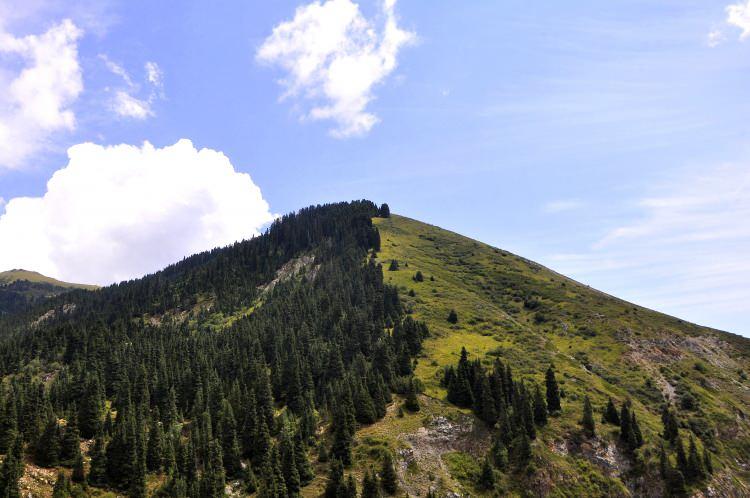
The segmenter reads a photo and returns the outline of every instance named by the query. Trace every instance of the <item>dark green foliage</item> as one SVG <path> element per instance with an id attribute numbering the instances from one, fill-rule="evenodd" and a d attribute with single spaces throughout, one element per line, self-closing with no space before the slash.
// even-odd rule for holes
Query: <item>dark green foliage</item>
<path id="1" fill-rule="evenodd" d="M 52 498 L 67 498 L 71 496 L 71 486 L 70 481 L 63 471 L 59 471 L 57 477 L 56 481 L 53 488 Z"/>
<path id="2" fill-rule="evenodd" d="M 369 468 L 364 475 L 362 489 L 361 498 L 378 498 L 381 496 L 380 492 L 378 479 L 374 472 Z"/>
<path id="3" fill-rule="evenodd" d="M 388 269 L 388 271 L 398 271 L 399 269 L 399 264 L 397 260 L 393 259 L 390 263 Z"/>
<path id="4" fill-rule="evenodd" d="M 690 440 L 685 477 L 687 481 L 692 483 L 700 481 L 705 478 L 706 475 L 704 467 L 704 463 L 698 452 L 695 442 L 695 438 L 691 437 Z"/>
<path id="5" fill-rule="evenodd" d="M 387 203 L 382 203 L 378 211 L 378 216 L 382 218 L 389 218 L 390 216 L 390 211 L 389 207 Z"/>
<path id="6" fill-rule="evenodd" d="M 533 402 L 534 406 L 534 421 L 537 425 L 542 426 L 546 425 L 548 419 L 548 415 L 547 406 L 545 401 L 541 393 L 539 386 L 537 385 L 535 388 L 534 398 Z"/>
<path id="7" fill-rule="evenodd" d="M 414 281 L 419 283 L 424 281 L 424 277 L 421 271 L 417 271 L 414 276 L 413 279 Z"/>
<path id="8" fill-rule="evenodd" d="M 670 468 L 665 479 L 665 481 L 667 496 L 674 497 L 682 497 L 687 496 L 687 492 L 685 480 L 682 472 L 676 469 Z"/>
<path id="9" fill-rule="evenodd" d="M 60 432 L 57 420 L 53 415 L 48 420 L 46 425 L 44 431 L 39 438 L 36 444 L 34 456 L 35 463 L 42 467 L 53 467 L 58 465 L 60 454 Z"/>
<path id="10" fill-rule="evenodd" d="M 556 380 L 555 373 L 551 365 L 547 370 L 545 376 L 546 394 L 547 408 L 550 413 L 554 413 L 561 410 L 561 406 L 560 399 L 561 397 L 558 385 Z"/>
<path id="11" fill-rule="evenodd" d="M 393 495 L 397 492 L 398 486 L 397 477 L 392 457 L 390 453 L 386 453 L 383 462 L 380 474 L 381 486 L 386 494 Z"/>
<path id="12" fill-rule="evenodd" d="M 107 466 L 106 462 L 105 445 L 102 437 L 98 436 L 95 441 L 90 453 L 91 461 L 90 469 L 88 479 L 88 483 L 94 486 L 101 487 L 105 485 L 107 480 L 106 471 Z"/>
<path id="13" fill-rule="evenodd" d="M 522 431 L 512 442 L 512 463 L 519 469 L 523 469 L 528 465 L 531 459 L 532 455 L 531 442 L 529 437 L 526 432 Z"/>
<path id="14" fill-rule="evenodd" d="M 484 460 L 478 480 L 478 485 L 481 489 L 486 490 L 490 490 L 494 488 L 496 482 L 493 467 L 488 456 Z"/>
<path id="15" fill-rule="evenodd" d="M 679 426 L 676 416 L 673 409 L 668 405 L 663 408 L 662 417 L 663 428 L 662 437 L 673 444 L 677 439 L 679 434 L 678 430 Z"/>
<path id="16" fill-rule="evenodd" d="M 418 401 L 414 378 L 409 380 L 409 385 L 404 404 L 404 408 L 412 412 L 418 412 L 420 409 L 419 401 Z"/>
<path id="17" fill-rule="evenodd" d="M 19 498 L 20 494 L 18 486 L 20 477 L 23 475 L 24 467 L 22 451 L 23 445 L 21 437 L 17 436 L 13 442 L 9 445 L 6 455 L 0 468 L 0 496 L 7 498 Z"/>
<path id="18" fill-rule="evenodd" d="M 80 455 L 80 434 L 76 423 L 75 418 L 71 418 L 64 430 L 60 445 L 59 458 L 60 462 L 65 465 L 72 465 Z"/>
<path id="19" fill-rule="evenodd" d="M 707 474 L 709 475 L 713 474 L 713 464 L 711 456 L 706 446 L 704 446 L 703 451 L 703 462 L 704 468 Z"/>
<path id="20" fill-rule="evenodd" d="M 327 482 L 324 495 L 325 498 L 341 498 L 345 497 L 346 493 L 343 471 L 343 464 L 335 458 L 331 463 Z"/>
<path id="21" fill-rule="evenodd" d="M 457 312 L 453 309 L 451 309 L 447 317 L 447 321 L 452 324 L 457 324 L 458 322 L 458 317 Z"/>
<path id="22" fill-rule="evenodd" d="M 581 424 L 584 434 L 588 437 L 593 437 L 596 435 L 595 424 L 591 403 L 588 395 L 584 396 L 583 410 L 583 414 Z"/>
<path id="23" fill-rule="evenodd" d="M 609 399 L 603 415 L 603 420 L 607 423 L 619 426 L 620 424 L 620 418 L 616 407 L 611 397 Z"/>
<path id="24" fill-rule="evenodd" d="M 72 482 L 77 483 L 84 483 L 86 480 L 84 464 L 83 456 L 79 453 L 74 462 L 71 477 Z"/>

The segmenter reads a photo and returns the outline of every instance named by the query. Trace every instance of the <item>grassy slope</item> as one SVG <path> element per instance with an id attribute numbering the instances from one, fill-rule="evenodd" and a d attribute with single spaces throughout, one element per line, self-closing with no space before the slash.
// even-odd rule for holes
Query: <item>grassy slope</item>
<path id="1" fill-rule="evenodd" d="M 426 386 L 426 394 L 443 406 L 444 391 L 438 384 L 443 366 L 456 363 L 461 346 L 489 363 L 495 354 L 511 364 L 516 375 L 541 383 L 547 365 L 554 362 L 560 383 L 566 394 L 563 416 L 552 420 L 535 445 L 535 453 L 547 469 L 531 477 L 540 486 L 545 479 L 556 483 L 556 493 L 612 492 L 620 483 L 613 483 L 600 468 L 582 457 L 553 451 L 553 442 L 574 439 L 578 431 L 582 394 L 590 394 L 596 411 L 601 411 L 610 395 L 618 402 L 632 398 L 647 444 L 643 451 L 645 460 L 654 462 L 664 396 L 673 396 L 676 404 L 688 390 L 698 401 L 698 409 L 681 411 L 684 425 L 707 426 L 714 435 L 714 461 L 727 471 L 718 473 L 725 483 L 749 482 L 750 476 L 739 467 L 750 450 L 750 431 L 746 417 L 750 412 L 750 385 L 744 372 L 750 372 L 750 340 L 704 328 L 634 305 L 584 286 L 530 261 L 430 225 L 395 215 L 388 219 L 375 219 L 381 233 L 382 249 L 379 255 L 387 281 L 400 287 L 406 304 L 416 318 L 427 322 L 433 335 L 426 343 L 416 373 Z M 394 449 L 402 444 L 403 432 L 388 417 L 377 429 Z M 616 431 L 599 425 L 602 442 L 614 441 Z M 456 309 L 460 322 L 452 327 L 445 319 L 451 307 Z M 533 296 L 541 304 L 533 311 L 524 307 L 524 297 Z M 391 258 L 399 260 L 401 271 L 385 271 Z M 425 282 L 416 283 L 411 278 L 418 269 L 425 275 Z M 415 290 L 415 297 L 408 297 L 408 290 Z M 687 438 L 690 431 L 685 427 L 682 434 Z"/>
<path id="2" fill-rule="evenodd" d="M 0 272 L 0 285 L 7 285 L 17 281 L 27 281 L 35 283 L 45 283 L 63 288 L 74 288 L 92 290 L 99 288 L 94 285 L 79 284 L 64 282 L 43 275 L 37 272 L 17 269 L 7 271 Z"/>

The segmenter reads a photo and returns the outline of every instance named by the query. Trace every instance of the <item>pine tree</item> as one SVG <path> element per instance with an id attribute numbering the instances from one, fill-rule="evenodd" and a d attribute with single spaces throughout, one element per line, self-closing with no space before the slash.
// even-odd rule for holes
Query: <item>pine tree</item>
<path id="1" fill-rule="evenodd" d="M 344 494 L 344 488 L 343 465 L 339 460 L 335 459 L 331 463 L 329 473 L 324 495 L 325 498 L 342 498 Z"/>
<path id="2" fill-rule="evenodd" d="M 378 216 L 382 218 L 389 218 L 390 216 L 390 211 L 389 207 L 387 203 L 383 203 L 380 207 L 378 212 Z"/>
<path id="3" fill-rule="evenodd" d="M 610 424 L 620 426 L 620 418 L 616 407 L 611 397 L 610 397 L 607 405 L 604 412 L 603 419 L 606 422 Z"/>
<path id="4" fill-rule="evenodd" d="M 493 462 L 496 468 L 503 470 L 507 469 L 508 463 L 508 451 L 501 437 L 496 434 L 494 437 L 493 447 L 492 445 L 491 451 Z"/>
<path id="5" fill-rule="evenodd" d="M 480 488 L 486 490 L 492 490 L 495 486 L 495 478 L 494 471 L 489 458 L 487 456 L 483 462 L 482 468 L 479 477 L 478 484 Z"/>
<path id="6" fill-rule="evenodd" d="M 296 496 L 299 492 L 301 487 L 301 480 L 296 460 L 296 455 L 289 426 L 282 432 L 280 457 L 281 459 L 281 468 L 285 483 L 287 488 L 287 492 L 292 496 Z"/>
<path id="7" fill-rule="evenodd" d="M 107 469 L 105 447 L 103 438 L 100 434 L 95 440 L 94 444 L 91 451 L 91 462 L 88 480 L 89 484 L 99 487 L 105 486 L 107 482 L 106 469 Z"/>
<path id="8" fill-rule="evenodd" d="M 703 462 L 706 473 L 709 475 L 713 474 L 713 464 L 711 456 L 706 446 L 707 445 L 704 445 L 703 452 Z"/>
<path id="9" fill-rule="evenodd" d="M 225 478 L 224 468 L 222 458 L 221 445 L 215 440 L 211 440 L 208 445 L 208 453 L 205 464 L 205 468 L 200 480 L 200 484 L 201 496 L 205 498 L 216 498 L 224 496 Z"/>
<path id="10" fill-rule="evenodd" d="M 411 412 L 417 412 L 421 409 L 419 403 L 417 396 L 414 379 L 412 377 L 409 381 L 404 406 L 405 409 Z"/>
<path id="11" fill-rule="evenodd" d="M 94 437 L 99 431 L 101 427 L 101 418 L 103 410 L 103 403 L 101 397 L 101 387 L 95 375 L 92 375 L 87 381 L 77 415 L 78 419 L 78 425 L 82 437 L 89 439 Z"/>
<path id="12" fill-rule="evenodd" d="M 549 366 L 545 375 L 547 410 L 551 413 L 555 413 L 561 411 L 560 394 L 559 389 L 552 366 Z"/>
<path id="13" fill-rule="evenodd" d="M 361 498 L 380 498 L 380 494 L 379 485 L 377 477 L 371 469 L 366 471 L 364 475 L 363 481 Z"/>
<path id="14" fill-rule="evenodd" d="M 389 271 L 398 271 L 399 269 L 399 264 L 397 260 L 393 259 L 392 259 L 389 265 L 388 270 Z"/>
<path id="15" fill-rule="evenodd" d="M 447 321 L 452 324 L 457 324 L 458 320 L 458 316 L 456 311 L 454 310 L 456 309 L 451 309 L 447 317 Z"/>
<path id="16" fill-rule="evenodd" d="M 137 455 L 137 449 L 133 446 L 131 458 L 134 463 L 132 466 L 133 472 L 129 477 L 128 488 L 128 493 L 131 498 L 146 498 L 146 469 L 145 460 Z"/>
<path id="17" fill-rule="evenodd" d="M 80 454 L 80 434 L 74 417 L 71 418 L 64 431 L 60 446 L 59 460 L 64 465 L 72 465 Z"/>
<path id="18" fill-rule="evenodd" d="M 513 440 L 512 449 L 513 463 L 517 468 L 522 469 L 526 467 L 530 461 L 532 456 L 531 442 L 526 431 L 521 431 L 520 435 Z"/>
<path id="19" fill-rule="evenodd" d="M 663 430 L 662 437 L 666 440 L 672 443 L 676 441 L 679 435 L 678 424 L 675 414 L 671 407 L 665 406 L 662 412 L 662 421 L 664 429 Z"/>
<path id="20" fill-rule="evenodd" d="M 49 468 L 57 466 L 59 462 L 60 450 L 60 439 L 59 428 L 57 420 L 54 416 L 50 416 L 45 427 L 44 431 L 37 442 L 35 450 L 35 463 L 40 466 Z"/>
<path id="21" fill-rule="evenodd" d="M 659 462 L 659 466 L 660 474 L 663 479 L 667 479 L 666 478 L 670 469 L 670 466 L 667 453 L 663 444 L 660 447 Z"/>
<path id="22" fill-rule="evenodd" d="M 697 482 L 701 480 L 705 477 L 705 472 L 703 462 L 698 453 L 694 438 L 691 435 L 688 453 L 687 468 L 685 475 L 686 480 L 689 482 Z"/>
<path id="23" fill-rule="evenodd" d="M 668 496 L 675 497 L 683 497 L 687 495 L 686 485 L 683 473 L 676 469 L 670 468 L 668 472 L 667 477 L 665 480 Z"/>
<path id="24" fill-rule="evenodd" d="M 164 436 L 160 419 L 156 413 L 152 418 L 149 431 L 148 432 L 148 439 L 146 455 L 146 467 L 149 472 L 157 473 L 160 472 L 163 466 L 164 446 Z"/>
<path id="25" fill-rule="evenodd" d="M 308 458 L 307 449 L 300 431 L 295 434 L 294 441 L 294 445 L 295 461 L 297 465 L 297 468 L 300 479 L 301 485 L 306 485 L 312 481 L 315 476 Z"/>
<path id="26" fill-rule="evenodd" d="M 0 468 L 0 495 L 4 498 L 20 498 L 19 484 L 19 480 L 24 471 L 23 454 L 23 444 L 21 436 L 17 435 L 15 439 L 9 446 L 5 457 Z"/>
<path id="27" fill-rule="evenodd" d="M 357 490 L 356 483 L 352 475 L 350 474 L 347 479 L 344 491 L 344 498 L 357 498 Z"/>
<path id="28" fill-rule="evenodd" d="M 223 399 L 219 416 L 219 425 L 218 429 L 221 440 L 222 451 L 224 468 L 227 476 L 231 478 L 237 477 L 241 474 L 242 468 L 240 458 L 240 449 L 237 434 L 236 423 L 232 408 L 228 401 Z"/>
<path id="29" fill-rule="evenodd" d="M 687 473 L 688 469 L 688 463 L 683 444 L 682 439 L 678 438 L 676 442 L 676 453 L 677 467 L 684 477 Z"/>
<path id="30" fill-rule="evenodd" d="M 584 434 L 588 437 L 593 438 L 596 434 L 595 427 L 595 423 L 591 403 L 588 395 L 584 395 L 583 416 L 581 422 Z"/>
<path id="31" fill-rule="evenodd" d="M 77 483 L 85 483 L 86 481 L 83 456 L 79 453 L 75 460 L 73 465 L 73 469 L 71 477 L 72 482 Z"/>
<path id="32" fill-rule="evenodd" d="M 6 395 L 0 414 L 0 453 L 6 453 L 12 446 L 18 433 L 18 414 L 16 408 L 15 395 L 12 389 Z"/>
<path id="33" fill-rule="evenodd" d="M 53 488 L 52 498 L 69 498 L 71 495 L 71 489 L 70 482 L 67 476 L 61 471 L 59 471 L 57 477 L 55 484 Z"/>
<path id="34" fill-rule="evenodd" d="M 384 490 L 387 494 L 392 495 L 396 493 L 398 489 L 397 476 L 392 457 L 390 453 L 385 453 L 380 475 L 381 484 Z"/>
<path id="35" fill-rule="evenodd" d="M 542 397 L 541 391 L 538 385 L 536 385 L 535 390 L 533 404 L 534 417 L 534 421 L 537 425 L 542 426 L 547 425 L 548 417 L 547 406 L 543 396 Z"/>

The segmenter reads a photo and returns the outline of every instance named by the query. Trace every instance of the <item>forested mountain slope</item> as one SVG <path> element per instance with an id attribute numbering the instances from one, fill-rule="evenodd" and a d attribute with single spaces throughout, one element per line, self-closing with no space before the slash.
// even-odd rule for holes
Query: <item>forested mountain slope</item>
<path id="1" fill-rule="evenodd" d="M 43 275 L 37 272 L 17 269 L 0 272 L 0 315 L 18 312 L 23 310 L 34 304 L 51 297 L 56 296 L 74 289 L 84 289 L 93 290 L 97 286 L 67 283 Z"/>
<path id="2" fill-rule="evenodd" d="M 521 496 L 661 496 L 667 493 L 748 496 L 750 346 L 746 339 L 699 327 L 607 296 L 511 254 L 407 218 L 391 215 L 386 207 L 363 201 L 310 207 L 279 219 L 262 237 L 189 257 L 151 276 L 94 291 L 77 290 L 34 303 L 0 319 L 0 370 L 3 376 L 0 410 L 0 493 L 66 496 L 107 495 L 197 497 L 257 495 L 267 497 L 320 496 Z"/>

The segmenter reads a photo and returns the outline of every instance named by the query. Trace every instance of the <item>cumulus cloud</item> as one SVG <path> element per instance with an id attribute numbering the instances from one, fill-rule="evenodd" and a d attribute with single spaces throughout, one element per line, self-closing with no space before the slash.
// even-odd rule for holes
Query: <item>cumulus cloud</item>
<path id="1" fill-rule="evenodd" d="M 350 0 L 329 0 L 323 3 L 316 1 L 298 8 L 293 19 L 279 24 L 256 52 L 256 57 L 261 62 L 281 66 L 288 74 L 279 82 L 287 89 L 283 97 L 302 97 L 312 104 L 304 117 L 315 120 L 333 120 L 337 126 L 330 131 L 333 136 L 341 138 L 364 135 L 380 120 L 366 108 L 374 98 L 373 89 L 396 68 L 398 54 L 401 48 L 415 40 L 415 34 L 399 27 L 395 13 L 396 0 L 383 0 L 381 13 L 382 27 L 362 15 L 358 5 Z"/>
<path id="2" fill-rule="evenodd" d="M 750 168 L 744 165 L 726 165 L 668 181 L 651 195 L 638 200 L 631 220 L 613 228 L 586 253 L 558 255 L 550 259 L 556 268 L 614 294 L 697 322 L 721 327 L 723 323 L 746 323 L 747 329 L 732 331 L 750 335 L 750 322 L 746 320 L 750 293 L 750 223 Z"/>
<path id="3" fill-rule="evenodd" d="M 77 43 L 83 32 L 70 20 L 64 20 L 41 35 L 30 35 L 23 37 L 16 37 L 0 28 L 0 167 L 13 168 L 22 167 L 31 155 L 47 146 L 56 132 L 74 129 L 76 121 L 72 106 L 83 89 L 82 75 L 78 59 Z"/>
<path id="4" fill-rule="evenodd" d="M 237 172 L 224 153 L 209 149 L 197 150 L 189 140 L 181 140 L 173 145 L 158 149 L 147 142 L 141 147 L 129 145 L 103 146 L 90 143 L 75 145 L 68 150 L 69 163 L 52 176 L 42 197 L 22 197 L 10 199 L 0 220 L 0 269 L 21 268 L 35 270 L 62 280 L 104 284 L 140 276 L 157 270 L 190 254 L 255 236 L 273 217 L 259 189 L 248 174 Z"/>
<path id="5" fill-rule="evenodd" d="M 741 30 L 740 39 L 743 40 L 750 37 L 750 0 L 744 0 L 726 7 L 727 19 L 727 23 L 740 29 Z"/>
<path id="6" fill-rule="evenodd" d="M 104 54 L 99 54 L 100 58 L 111 72 L 122 79 L 124 85 L 114 90 L 110 103 L 110 107 L 117 116 L 142 120 L 154 116 L 153 105 L 158 98 L 163 98 L 163 75 L 161 70 L 155 62 L 146 62 L 144 66 L 146 83 L 151 87 L 147 97 L 141 98 L 136 96 L 141 90 L 141 85 L 135 82 L 123 66 L 111 60 Z"/>

